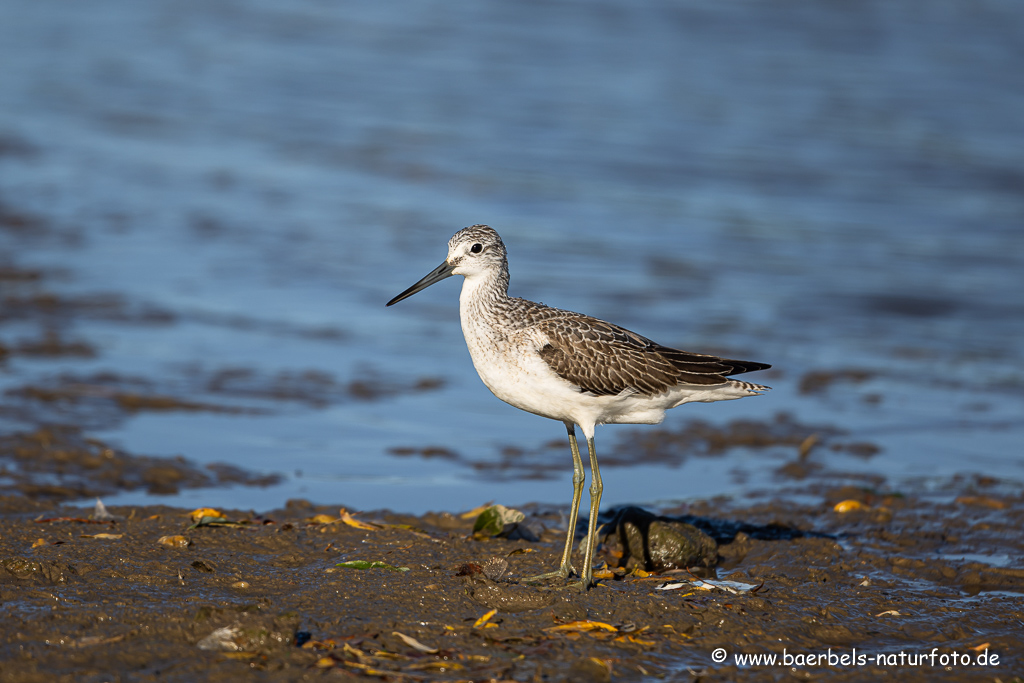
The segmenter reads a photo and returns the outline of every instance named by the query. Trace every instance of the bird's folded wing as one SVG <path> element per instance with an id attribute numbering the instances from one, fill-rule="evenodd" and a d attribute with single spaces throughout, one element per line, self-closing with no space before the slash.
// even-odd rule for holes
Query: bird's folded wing
<path id="1" fill-rule="evenodd" d="M 549 319 L 539 323 L 538 327 L 548 339 L 538 350 L 540 356 L 556 374 L 585 392 L 597 395 L 616 395 L 626 391 L 647 395 L 655 395 L 680 385 L 706 386 L 726 383 L 728 375 L 766 367 L 762 364 L 723 360 L 714 356 L 690 353 L 662 346 L 621 327 L 593 318 L 576 315 Z"/>

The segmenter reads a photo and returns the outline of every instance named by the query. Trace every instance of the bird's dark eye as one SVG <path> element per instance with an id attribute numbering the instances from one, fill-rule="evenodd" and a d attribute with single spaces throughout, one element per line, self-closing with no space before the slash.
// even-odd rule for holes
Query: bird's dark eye
<path id="1" fill-rule="evenodd" d="M 482 250 L 482 244 L 478 243 L 475 243 L 471 248 L 471 252 L 474 253 L 480 253 Z"/>

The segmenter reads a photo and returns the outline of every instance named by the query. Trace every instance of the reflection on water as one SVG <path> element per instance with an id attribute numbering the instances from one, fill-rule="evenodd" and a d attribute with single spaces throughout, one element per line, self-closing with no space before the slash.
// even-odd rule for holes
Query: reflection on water
<path id="1" fill-rule="evenodd" d="M 763 399 L 682 408 L 670 414 L 665 432 L 604 427 L 597 436 L 610 458 L 605 493 L 608 504 L 737 493 L 783 481 L 797 450 L 791 442 L 690 457 L 679 443 L 672 458 L 629 465 L 634 433 L 656 440 L 687 433 L 691 419 L 722 426 L 741 420 L 770 423 L 778 413 L 876 449 L 869 457 L 823 443 L 806 457 L 824 470 L 883 476 L 895 487 L 905 479 L 967 471 L 1023 480 L 1019 447 L 1024 430 L 1024 300 L 1020 295 L 1024 253 L 1024 90 L 1019 67 L 1024 11 L 1017 3 L 786 3 L 422 4 L 412 8 L 306 1 L 283 6 L 111 2 L 99 7 L 30 5 L 0 10 L 0 247 L 2 428 L 7 434 L 43 420 L 78 423 L 133 452 L 222 462 L 287 476 L 278 487 L 215 493 L 225 504 L 269 508 L 292 496 L 414 511 L 471 506 L 486 500 L 567 502 L 571 468 L 561 426 L 519 412 L 492 398 L 473 373 L 458 324 L 456 280 L 437 286 L 397 311 L 382 304 L 442 259 L 449 235 L 482 221 L 499 229 L 509 249 L 513 294 L 609 319 L 669 345 L 769 362 L 772 393 Z M 176 410 L 115 404 L 126 391 L 231 410 Z M 545 476 L 487 476 L 523 458 Z M 37 391 L 64 391 L 63 398 L 43 401 Z M 185 492 L 180 502 L 215 495 Z"/>

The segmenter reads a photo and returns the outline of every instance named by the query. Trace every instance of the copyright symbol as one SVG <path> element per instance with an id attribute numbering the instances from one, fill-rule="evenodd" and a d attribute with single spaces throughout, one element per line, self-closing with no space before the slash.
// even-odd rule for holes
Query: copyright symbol
<path id="1" fill-rule="evenodd" d="M 712 653 L 712 660 L 716 663 L 721 663 L 725 661 L 727 657 L 727 651 L 723 648 L 716 648 Z"/>

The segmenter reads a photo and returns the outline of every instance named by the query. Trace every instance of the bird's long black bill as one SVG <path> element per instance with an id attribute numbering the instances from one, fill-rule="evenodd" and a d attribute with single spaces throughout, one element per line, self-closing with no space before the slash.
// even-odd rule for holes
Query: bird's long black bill
<path id="1" fill-rule="evenodd" d="M 418 292 L 442 280 L 452 276 L 454 267 L 450 265 L 445 261 L 430 273 L 416 283 L 388 302 L 385 306 L 390 306 L 413 295 Z"/>

